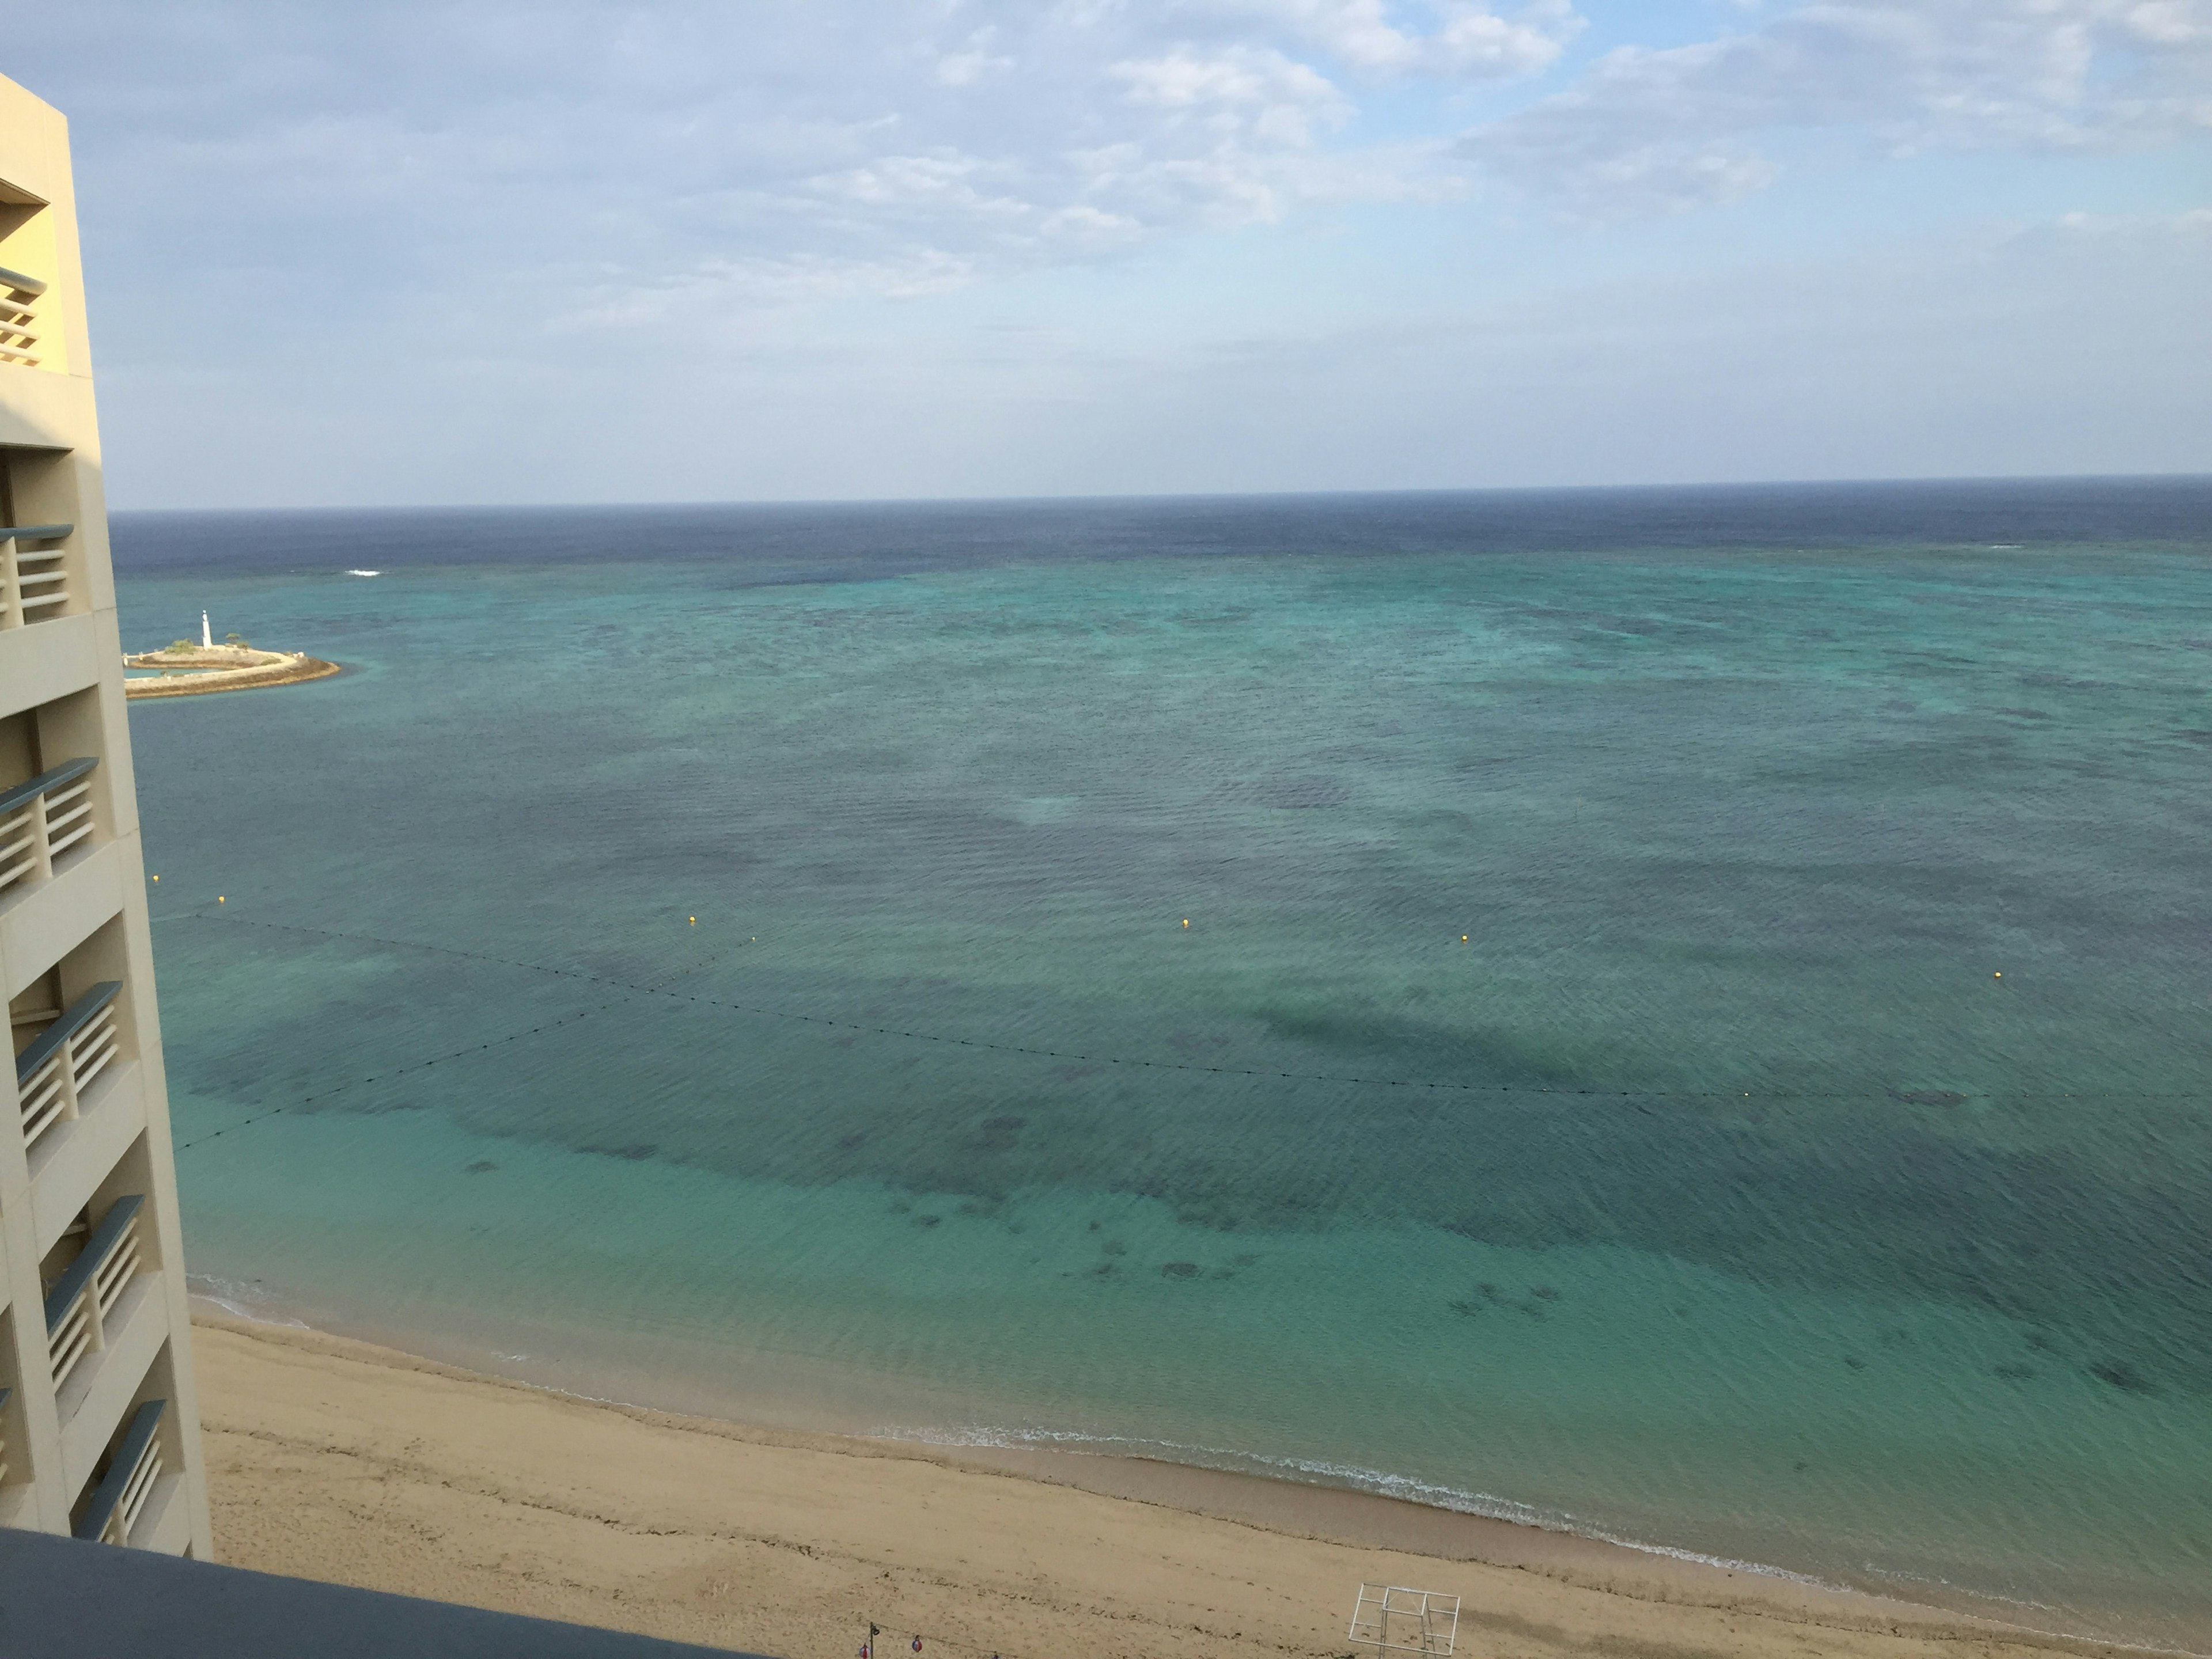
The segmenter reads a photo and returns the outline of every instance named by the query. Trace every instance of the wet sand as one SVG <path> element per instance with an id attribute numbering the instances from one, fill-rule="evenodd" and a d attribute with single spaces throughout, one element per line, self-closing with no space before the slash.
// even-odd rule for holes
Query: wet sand
<path id="1" fill-rule="evenodd" d="M 578 1400 L 310 1331 L 249 1323 L 202 1310 L 195 1332 L 216 1551 L 226 1563 L 781 1656 L 850 1656 L 874 1622 L 895 1656 L 919 1632 L 927 1652 L 1006 1656 L 1346 1656 L 1352 1603 L 1362 1582 L 1412 1585 L 1463 1597 L 1459 1655 L 1919 1659 L 1923 1656 L 2118 1652 L 1911 1606 L 1370 1496 L 1132 1459 L 1022 1450 L 945 1449 L 765 1430 Z"/>

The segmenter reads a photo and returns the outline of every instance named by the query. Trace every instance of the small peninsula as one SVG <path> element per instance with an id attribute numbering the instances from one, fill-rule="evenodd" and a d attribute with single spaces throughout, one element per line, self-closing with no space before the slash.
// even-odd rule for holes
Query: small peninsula
<path id="1" fill-rule="evenodd" d="M 154 673 L 154 678 L 125 678 L 125 696 L 131 700 L 200 695 L 295 684 L 332 676 L 342 671 L 340 665 L 302 653 L 258 649 L 234 637 L 222 646 L 181 640 L 163 649 L 124 657 L 125 672 Z"/>

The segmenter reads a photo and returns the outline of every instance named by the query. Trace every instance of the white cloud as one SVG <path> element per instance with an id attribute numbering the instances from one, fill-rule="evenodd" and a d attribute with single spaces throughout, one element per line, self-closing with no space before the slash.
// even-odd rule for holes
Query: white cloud
<path id="1" fill-rule="evenodd" d="M 696 341 L 758 338 L 774 322 L 763 315 L 781 308 L 866 296 L 908 299 L 960 288 L 976 275 L 969 261 L 922 246 L 866 259 L 812 256 L 714 258 L 649 286 L 613 283 L 550 320 L 549 329 L 556 334 L 678 329 Z"/>
<path id="2" fill-rule="evenodd" d="M 1249 0 L 1240 5 L 1227 0 L 1223 9 L 1269 21 L 1356 70 L 1379 76 L 1420 74 L 1481 79 L 1505 78 L 1534 73 L 1553 63 L 1582 25 L 1567 0 L 1536 0 L 1508 17 L 1470 0 L 1442 0 L 1424 9 L 1429 28 L 1408 27 L 1382 0 Z"/>
<path id="3" fill-rule="evenodd" d="M 969 38 L 963 50 L 939 56 L 936 64 L 936 77 L 944 85 L 956 87 L 971 86 L 988 76 L 1011 70 L 1018 65 L 1015 58 L 994 53 L 990 48 L 999 32 L 995 27 L 987 27 L 975 30 Z"/>
<path id="4" fill-rule="evenodd" d="M 389 386 L 359 362 L 320 363 L 256 375 L 252 396 L 232 400 L 204 377 L 142 375 L 110 387 L 107 446 L 138 498 L 214 505 L 376 501 L 607 501 L 1405 488 L 2050 472 L 2203 471 L 2212 465 L 2212 313 L 2203 305 L 2203 228 L 2144 222 L 2087 236 L 2057 225 L 1888 246 L 1843 261 L 1793 261 L 1673 276 L 1571 280 L 1464 305 L 1297 329 L 1254 319 L 1210 341 L 1161 328 L 1156 316 L 1084 312 L 973 337 L 862 325 L 795 338 L 704 290 L 672 302 L 692 375 L 672 380 L 664 362 L 567 340 L 551 368 L 465 374 L 446 361 L 414 362 Z M 885 270 L 763 268 L 724 273 L 728 283 L 869 291 L 933 273 L 890 262 Z M 174 457 L 170 495 L 149 496 L 143 458 L 155 444 Z M 333 403 L 361 406 L 354 425 L 326 415 Z M 592 465 L 577 466 L 578 434 L 589 434 Z"/>
<path id="5" fill-rule="evenodd" d="M 394 304 L 410 286 L 498 295 L 480 325 L 517 339 L 535 325 L 573 326 L 579 289 L 604 295 L 586 312 L 611 320 L 647 315 L 692 275 L 735 269 L 879 274 L 903 292 L 913 258 L 979 279 L 1055 263 L 1115 258 L 1150 240 L 1282 217 L 1307 204 L 1446 193 L 1437 144 L 1364 149 L 1350 136 L 1358 102 L 1332 77 L 1373 71 L 1515 74 L 1540 64 L 1572 21 L 1565 0 L 1542 0 L 1508 21 L 1465 0 L 1417 6 L 1397 19 L 1377 0 L 1083 0 L 1042 7 L 1004 0 L 889 0 L 767 11 L 651 1 L 611 12 L 593 0 L 398 0 L 368 10 L 234 0 L 197 0 L 151 12 L 133 0 L 83 0 L 42 16 L 44 53 L 93 89 L 70 102 L 96 204 L 135 239 L 133 264 L 195 258 L 298 274 L 297 286 L 263 293 L 264 307 L 297 296 L 305 325 L 333 311 L 325 289 L 349 266 L 386 273 L 364 305 Z M 807 283 L 724 285 L 732 295 L 807 291 Z"/>
<path id="6" fill-rule="evenodd" d="M 1462 151 L 1504 180 L 1577 211 L 1601 216 L 1735 199 L 1776 174 L 1755 146 L 1760 135 L 1797 129 L 1852 129 L 1889 155 L 1934 149 L 2075 149 L 2157 142 L 2212 125 L 2212 24 L 2203 0 L 1826 0 L 1798 6 L 1752 29 L 1704 43 L 1662 50 L 1624 46 L 1602 57 L 1577 86 L 1468 136 Z"/>
<path id="7" fill-rule="evenodd" d="M 1160 56 L 1113 64 L 1106 72 L 1126 86 L 1132 101 L 1167 111 L 1195 114 L 1222 137 L 1251 135 L 1273 146 L 1296 148 L 1310 144 L 1317 128 L 1340 126 L 1351 117 L 1352 105 L 1328 80 L 1310 67 L 1270 48 L 1237 46 L 1208 53 L 1180 46 Z"/>
<path id="8" fill-rule="evenodd" d="M 1030 204 L 1014 195 L 989 189 L 988 180 L 1006 170 L 953 150 L 926 155 L 889 155 L 878 156 L 862 167 L 817 176 L 805 182 L 822 195 L 854 206 L 935 216 L 945 213 L 1018 219 L 1032 212 Z"/>
<path id="9" fill-rule="evenodd" d="M 1342 100 L 1332 85 L 1316 72 L 1271 49 L 1239 47 L 1205 55 L 1182 46 L 1156 58 L 1123 61 L 1109 66 L 1108 74 L 1127 84 L 1133 99 L 1176 109 L 1206 105 L 1246 106 L 1284 101 L 1341 106 Z"/>
<path id="10" fill-rule="evenodd" d="M 2055 228 L 2064 235 L 2078 238 L 2127 238 L 2139 241 L 2166 236 L 2200 239 L 2212 237 L 2212 208 L 2199 208 L 2165 215 L 2105 214 L 2075 211 L 2059 216 Z"/>
<path id="11" fill-rule="evenodd" d="M 1590 219 L 1753 199 L 1808 148 L 1846 168 L 1936 147 L 2012 153 L 1990 175 L 2043 216 L 2047 321 L 2067 281 L 2183 333 L 2181 269 L 2203 269 L 2205 196 L 2176 185 L 2187 159 L 2212 153 L 2212 0 L 1675 0 L 1666 17 L 1725 32 L 1693 46 L 1653 46 L 1641 8 L 1601 10 L 1608 52 L 1570 57 L 1581 21 L 1565 0 L 826 0 L 805 7 L 737 7 L 683 0 L 392 0 L 357 8 L 286 0 L 78 0 L 39 9 L 13 40 L 9 71 L 70 114 L 112 453 L 138 501 L 263 491 L 398 492 L 574 493 L 553 461 L 586 429 L 632 492 L 690 494 L 1455 481 L 1449 467 L 1391 471 L 1461 406 L 1442 386 L 1512 368 L 1519 387 L 1586 386 L 1516 467 L 1534 478 L 1626 381 L 1631 348 L 1689 324 L 1619 305 L 1601 339 L 1574 313 L 1594 275 L 1711 261 L 1714 280 L 1669 291 L 1724 335 L 1757 285 L 1724 282 L 1725 238 L 1708 253 L 1662 229 L 1558 238 L 1535 221 L 1499 234 L 1504 189 Z M 2059 192 L 2033 157 L 2163 145 L 2126 200 Z M 1277 325 L 1348 343 L 1337 354 L 1273 350 L 1276 378 L 1224 379 L 1227 337 Z M 1903 281 L 1822 290 L 1866 342 L 1917 302 Z M 2115 387 L 2153 361 L 2130 333 L 2127 349 L 2051 394 L 2070 408 L 2125 410 Z M 1218 422 L 1251 422 L 1240 474 L 1195 426 L 1156 440 L 1165 386 Z M 2164 454 L 2202 453 L 2206 416 L 2183 389 L 2162 394 Z M 252 478 L 234 432 L 260 423 L 290 437 L 295 465 Z M 1462 308 L 1363 358 L 1368 320 Z M 1296 405 L 1314 421 L 1308 471 L 1267 450 Z M 1037 387 L 1106 422 L 1092 432 L 1029 421 Z M 1685 430 L 1681 465 L 1729 471 L 1723 439 Z M 1853 241 L 1885 235 L 1880 192 L 1856 190 Z M 2024 336 L 1984 330 L 1986 362 L 2004 370 Z M 1120 354 L 1127 383 L 1065 369 Z M 451 467 L 451 485 L 410 484 L 407 466 Z M 716 455 L 766 469 L 715 483 Z M 1767 339 L 1827 327 L 1778 316 Z M 1522 105 L 1468 134 L 1467 112 Z M 1047 440 L 1067 446 L 1064 475 L 1038 458 Z M 1778 245 L 1801 233 L 1780 214 L 1761 233 Z M 2139 258 L 2161 285 L 2125 287 Z M 1000 313 L 1032 331 L 981 335 Z M 1340 204 L 1392 209 L 1300 218 Z M 1150 472 L 1097 471 L 1108 453 Z M 1634 472 L 1619 450 L 1589 466 Z"/>
<path id="12" fill-rule="evenodd" d="M 1142 222 L 1130 216 L 1109 212 L 1087 205 L 1079 204 L 1059 210 L 1043 218 L 1039 229 L 1045 237 L 1066 245 L 1099 251 L 1125 247 L 1142 236 Z"/>

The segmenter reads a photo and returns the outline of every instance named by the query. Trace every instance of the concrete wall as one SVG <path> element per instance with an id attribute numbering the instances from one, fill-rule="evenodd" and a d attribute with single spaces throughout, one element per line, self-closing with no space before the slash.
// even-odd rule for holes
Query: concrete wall
<path id="1" fill-rule="evenodd" d="M 0 1417 L 7 1472 L 0 1480 L 0 1525 L 66 1534 L 137 1407 L 152 1398 L 167 1401 L 157 1440 L 164 1470 L 131 1542 L 204 1559 L 211 1556 L 165 1079 L 104 495 L 66 124 L 59 113 L 14 83 L 0 78 L 0 265 L 47 284 L 35 303 L 38 363 L 0 362 L 0 454 L 12 525 L 70 524 L 59 545 L 68 602 L 40 611 L 0 614 L 0 722 L 43 769 L 91 755 L 91 835 L 48 865 L 0 889 L 0 982 L 12 1004 L 17 1050 L 40 1036 L 47 1005 L 116 981 L 114 1054 L 70 1109 L 28 1146 L 14 1069 L 8 1069 L 0 1114 L 0 1387 L 12 1390 Z M 143 1197 L 137 1227 L 137 1271 L 118 1292 L 100 1346 L 79 1362 L 63 1389 L 54 1387 L 45 1310 L 46 1293 L 119 1198 Z M 0 539 L 0 557 L 22 558 L 25 545 Z"/>

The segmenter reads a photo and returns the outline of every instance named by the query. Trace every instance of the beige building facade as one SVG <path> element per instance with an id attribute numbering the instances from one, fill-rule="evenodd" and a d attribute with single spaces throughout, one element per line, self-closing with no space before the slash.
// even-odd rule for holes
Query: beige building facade
<path id="1" fill-rule="evenodd" d="M 11 1104 L 0 1124 L 0 1524 L 208 1559 L 211 1557 L 150 939 L 65 121 L 57 110 L 0 77 L 0 956 L 15 1055 Z"/>

